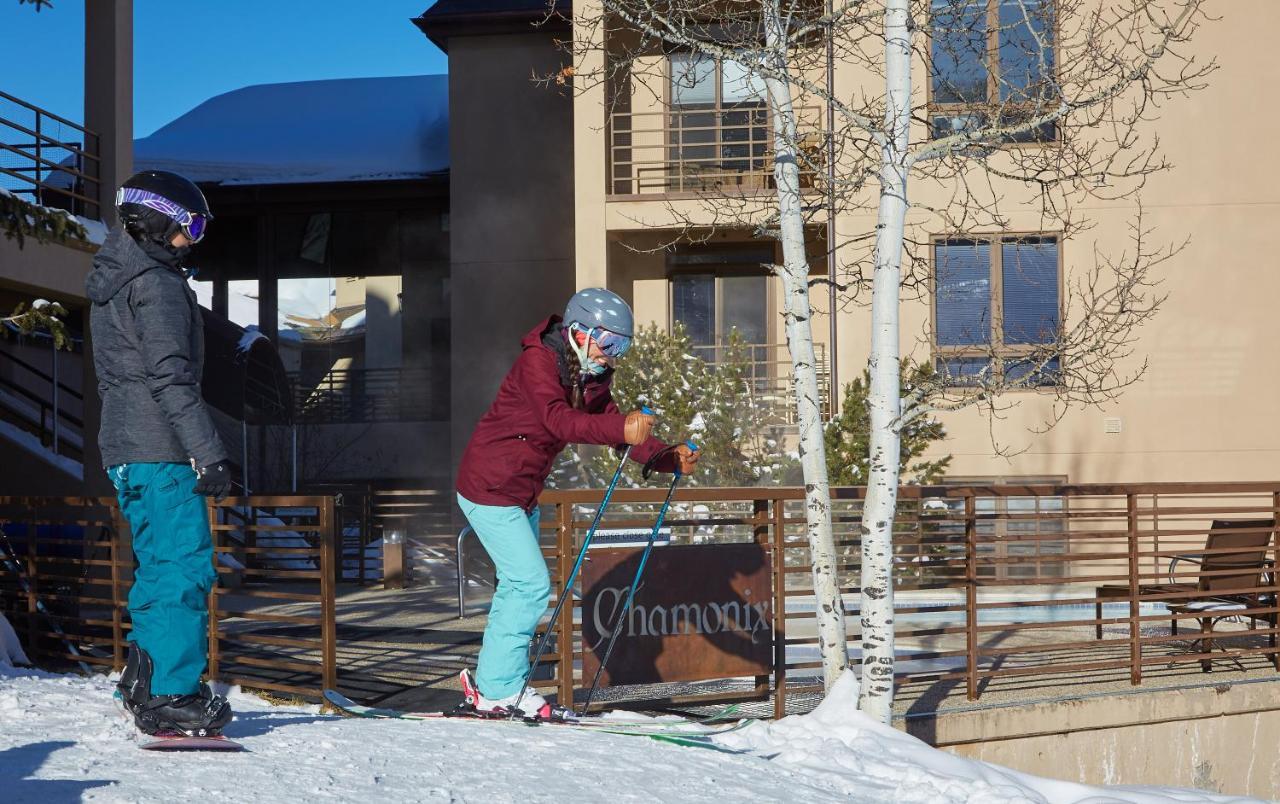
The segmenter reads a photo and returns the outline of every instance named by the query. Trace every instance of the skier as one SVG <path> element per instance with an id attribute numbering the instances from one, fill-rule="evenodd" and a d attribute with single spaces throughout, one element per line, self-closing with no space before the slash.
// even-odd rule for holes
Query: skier
<path id="1" fill-rule="evenodd" d="M 192 247 L 202 239 L 212 215 L 201 191 L 185 177 L 162 171 L 144 171 L 129 178 L 116 194 L 116 207 L 122 224 L 112 229 L 96 256 L 86 282 L 95 365 L 102 408 L 99 440 L 103 463 L 115 487 L 122 513 L 130 523 L 137 566 L 128 604 L 132 620 L 131 647 L 117 691 L 143 733 L 179 732 L 188 736 L 215 736 L 233 717 L 228 702 L 200 681 L 207 655 L 208 595 L 216 579 L 205 497 L 224 498 L 231 488 L 228 456 L 202 400 L 203 320 L 183 264 Z"/>
<path id="2" fill-rule="evenodd" d="M 689 474 L 695 469 L 699 454 L 684 443 L 672 448 L 651 435 L 653 418 L 638 410 L 622 415 L 609 394 L 614 362 L 629 349 L 634 330 L 632 310 L 621 298 L 606 289 L 592 288 L 578 292 L 569 301 L 563 317 L 551 315 L 522 339 L 522 352 L 506 376 L 491 407 L 479 421 L 463 455 L 456 484 L 458 504 L 496 566 L 498 581 L 484 635 L 475 679 L 464 669 L 461 674 L 465 708 L 483 716 L 514 715 L 544 719 L 563 717 L 569 710 L 551 707 L 540 694 L 523 684 L 529 670 L 529 645 L 548 603 L 551 590 L 546 562 L 539 547 L 539 497 L 554 460 L 567 444 L 632 445 L 631 458 L 643 464 L 656 457 L 656 470 Z"/>

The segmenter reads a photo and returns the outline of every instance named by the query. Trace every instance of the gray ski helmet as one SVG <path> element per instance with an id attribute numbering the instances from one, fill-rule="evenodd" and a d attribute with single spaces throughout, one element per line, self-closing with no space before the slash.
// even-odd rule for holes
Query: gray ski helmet
<path id="1" fill-rule="evenodd" d="M 564 313 L 564 324 L 578 323 L 589 329 L 596 327 L 600 327 L 620 335 L 634 338 L 634 320 L 632 310 L 623 299 L 611 291 L 601 288 L 587 288 L 577 293 L 569 300 Z"/>

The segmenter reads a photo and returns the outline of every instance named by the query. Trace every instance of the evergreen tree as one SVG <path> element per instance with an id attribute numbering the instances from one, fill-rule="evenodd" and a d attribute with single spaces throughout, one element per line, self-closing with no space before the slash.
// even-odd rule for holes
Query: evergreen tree
<path id="1" fill-rule="evenodd" d="M 840 415 L 826 425 L 824 437 L 828 469 L 832 486 L 866 486 L 869 473 L 870 418 L 867 405 L 870 382 L 869 373 L 864 370 L 863 376 L 846 385 Z M 951 461 L 951 455 L 933 461 L 919 460 L 932 444 L 947 437 L 942 424 L 932 417 L 922 416 L 906 424 L 900 435 L 900 472 L 905 482 L 916 484 L 936 483 L 941 480 Z M 927 364 L 916 364 L 903 360 L 900 367 L 900 391 L 904 398 L 918 385 L 931 379 L 934 370 Z"/>

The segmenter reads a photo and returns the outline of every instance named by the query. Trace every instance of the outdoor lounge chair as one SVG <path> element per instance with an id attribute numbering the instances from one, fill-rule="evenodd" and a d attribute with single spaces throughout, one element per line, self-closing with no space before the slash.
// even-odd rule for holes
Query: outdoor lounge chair
<path id="1" fill-rule="evenodd" d="M 1269 551 L 1276 524 L 1274 519 L 1252 520 L 1213 520 L 1203 551 L 1175 556 L 1169 561 L 1169 583 L 1140 585 L 1139 596 L 1181 595 L 1165 601 L 1171 617 L 1171 633 L 1178 634 L 1178 615 L 1195 614 L 1201 630 L 1200 650 L 1207 653 L 1213 647 L 1212 630 L 1221 619 L 1242 616 L 1238 613 L 1250 609 L 1274 607 L 1276 598 L 1268 588 L 1272 581 Z M 1129 598 L 1128 586 L 1108 585 L 1097 587 L 1096 618 L 1101 622 L 1103 600 Z M 1178 562 L 1200 564 L 1200 574 L 1194 583 L 1177 581 Z M 1276 612 L 1248 614 L 1252 631 L 1258 619 L 1264 619 L 1274 631 L 1269 636 L 1270 648 L 1276 648 Z M 1208 672 L 1211 668 L 1212 659 L 1202 659 L 1202 669 Z M 1272 662 L 1280 670 L 1280 654 L 1271 653 Z M 1102 623 L 1096 624 L 1096 637 L 1102 639 Z"/>

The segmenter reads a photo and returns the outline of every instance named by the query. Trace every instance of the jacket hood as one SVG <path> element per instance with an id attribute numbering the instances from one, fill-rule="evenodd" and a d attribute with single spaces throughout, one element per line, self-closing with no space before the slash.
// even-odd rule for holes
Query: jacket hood
<path id="1" fill-rule="evenodd" d="M 558 328 L 561 322 L 561 316 L 557 315 L 552 315 L 541 322 L 526 334 L 521 341 L 522 349 L 528 349 L 546 345 L 543 342 L 544 336 Z"/>
<path id="2" fill-rule="evenodd" d="M 146 271 L 164 267 L 153 257 L 147 254 L 121 226 L 111 230 L 93 261 L 93 267 L 86 280 L 86 295 L 93 303 L 102 304 L 108 302 L 133 280 Z"/>

